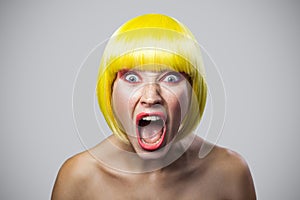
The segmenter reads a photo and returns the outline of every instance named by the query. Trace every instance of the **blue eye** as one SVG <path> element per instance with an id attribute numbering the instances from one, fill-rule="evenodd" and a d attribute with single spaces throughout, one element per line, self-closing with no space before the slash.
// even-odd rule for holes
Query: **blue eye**
<path id="1" fill-rule="evenodd" d="M 135 74 L 131 73 L 128 73 L 124 75 L 124 79 L 129 82 L 132 83 L 140 82 L 140 78 Z"/>
<path id="2" fill-rule="evenodd" d="M 179 73 L 171 73 L 173 74 L 169 74 L 165 76 L 164 75 L 163 81 L 169 83 L 175 83 L 180 81 L 181 79 L 181 77 Z"/>

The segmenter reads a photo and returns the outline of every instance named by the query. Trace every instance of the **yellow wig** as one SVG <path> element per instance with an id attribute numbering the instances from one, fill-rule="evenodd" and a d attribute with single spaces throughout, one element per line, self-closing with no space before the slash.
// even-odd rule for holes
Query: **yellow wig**
<path id="1" fill-rule="evenodd" d="M 199 123 L 205 107 L 207 92 L 207 87 L 205 79 L 205 74 L 201 55 L 200 48 L 194 37 L 187 27 L 178 21 L 168 16 L 160 14 L 147 14 L 131 19 L 123 25 L 113 34 L 108 43 L 103 54 L 99 70 L 98 81 L 96 89 L 100 108 L 109 126 L 115 135 L 128 144 L 127 134 L 124 130 L 114 114 L 111 102 L 113 83 L 116 77 L 117 72 L 122 69 L 129 69 L 137 67 L 146 70 L 149 66 L 153 66 L 153 70 L 160 70 L 165 67 L 170 68 L 176 71 L 186 73 L 190 78 L 191 86 L 193 89 L 193 93 L 189 110 L 184 119 L 179 130 L 178 139 L 182 138 L 186 135 L 192 132 Z"/>

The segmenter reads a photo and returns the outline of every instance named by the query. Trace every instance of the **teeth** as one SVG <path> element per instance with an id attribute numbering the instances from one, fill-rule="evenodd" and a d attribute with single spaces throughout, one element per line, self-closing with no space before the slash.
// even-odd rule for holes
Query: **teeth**
<path id="1" fill-rule="evenodd" d="M 142 120 L 149 121 L 155 121 L 160 120 L 160 117 L 158 116 L 145 116 L 147 117 L 143 117 Z"/>

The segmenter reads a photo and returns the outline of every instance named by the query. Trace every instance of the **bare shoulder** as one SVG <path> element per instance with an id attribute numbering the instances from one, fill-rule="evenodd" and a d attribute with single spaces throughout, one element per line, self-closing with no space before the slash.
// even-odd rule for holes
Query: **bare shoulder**
<path id="1" fill-rule="evenodd" d="M 55 182 L 53 190 L 51 200 L 62 199 L 82 199 L 86 193 L 84 191 L 87 186 L 92 183 L 95 176 L 95 173 L 99 171 L 98 169 L 99 167 L 91 155 L 86 151 L 74 156 L 65 161 L 65 162 L 60 169 Z"/>
<path id="2" fill-rule="evenodd" d="M 225 196 L 231 199 L 247 199 L 251 200 L 256 198 L 254 186 L 251 174 L 247 163 L 243 157 L 239 154 L 231 150 L 224 148 L 216 146 L 212 152 L 210 156 L 211 156 L 211 161 L 210 168 L 213 174 L 217 175 L 220 186 L 220 189 Z"/>

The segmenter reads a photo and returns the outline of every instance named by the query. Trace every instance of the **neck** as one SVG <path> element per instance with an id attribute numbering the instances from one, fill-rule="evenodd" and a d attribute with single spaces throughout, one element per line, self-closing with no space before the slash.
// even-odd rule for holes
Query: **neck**
<path id="1" fill-rule="evenodd" d="M 185 159 L 187 149 L 188 149 L 196 136 L 191 135 L 173 144 L 165 155 L 165 156 L 153 159 L 144 159 L 139 156 L 134 150 L 132 146 L 121 141 L 114 136 L 110 136 L 108 139 L 97 146 L 97 151 L 93 153 L 102 163 L 113 169 L 125 172 L 132 173 L 136 173 L 157 172 L 157 173 L 165 171 L 174 169 L 178 164 L 183 163 L 181 159 Z"/>

